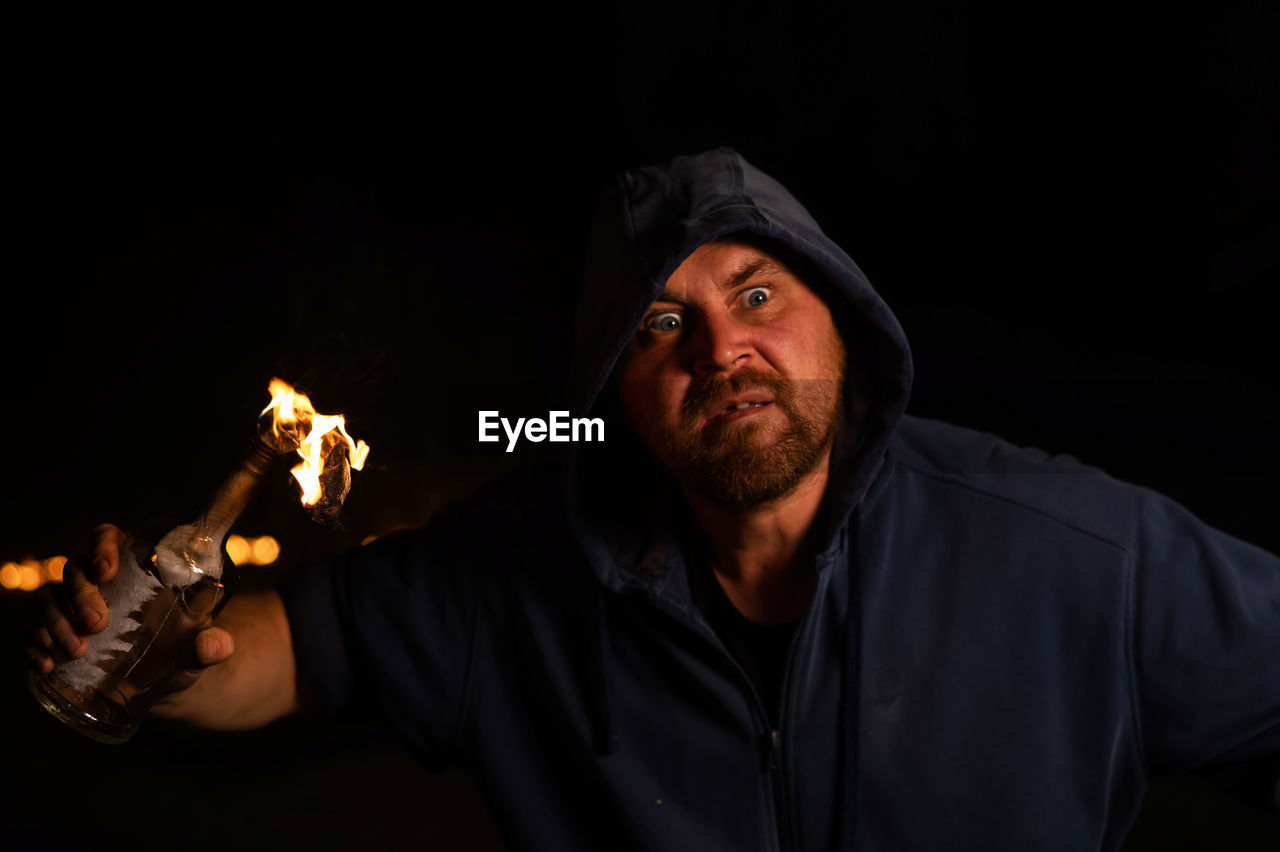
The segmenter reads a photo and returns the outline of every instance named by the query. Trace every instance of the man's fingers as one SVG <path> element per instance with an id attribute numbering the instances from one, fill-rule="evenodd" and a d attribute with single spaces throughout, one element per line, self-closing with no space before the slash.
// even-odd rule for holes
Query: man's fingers
<path id="1" fill-rule="evenodd" d="M 193 664 L 177 672 L 161 688 L 164 696 L 154 705 L 161 715 L 171 714 L 182 704 L 186 691 L 198 681 L 206 668 L 222 663 L 234 653 L 235 644 L 232 635 L 223 628 L 212 627 L 202 631 L 196 635 L 193 647 L 195 657 Z"/>
<path id="2" fill-rule="evenodd" d="M 45 619 L 45 629 L 52 642 L 73 658 L 79 658 L 88 651 L 88 642 L 78 634 L 51 593 L 46 593 L 47 587 L 40 596 Z"/>
<path id="3" fill-rule="evenodd" d="M 86 633 L 97 633 L 104 629 L 109 622 L 108 608 L 97 587 L 89 578 L 81 566 L 74 560 L 69 560 L 64 568 L 62 585 L 67 603 L 81 630 Z"/>
<path id="4" fill-rule="evenodd" d="M 225 661 L 234 653 L 235 643 L 231 633 L 221 628 L 213 627 L 203 631 L 197 635 L 195 643 L 196 659 L 199 666 L 206 667 Z"/>
<path id="5" fill-rule="evenodd" d="M 26 656 L 30 667 L 39 674 L 48 674 L 54 667 L 55 663 L 49 652 L 49 648 L 52 643 L 50 635 L 46 629 L 42 627 L 35 630 L 30 643 L 26 649 Z"/>
<path id="6" fill-rule="evenodd" d="M 90 554 L 90 562 L 88 573 L 94 583 L 104 582 L 113 578 L 118 570 L 120 550 L 132 545 L 132 539 L 128 534 L 111 524 L 104 524 L 94 528 Z"/>
<path id="7" fill-rule="evenodd" d="M 109 625 L 109 612 L 97 584 L 115 578 L 119 568 L 120 549 L 132 545 L 132 538 L 114 525 L 104 524 L 94 529 L 89 560 L 73 559 L 64 564 L 62 583 L 42 588 L 36 598 L 42 611 L 44 626 L 35 631 L 31 642 L 25 650 L 28 663 L 33 670 L 42 674 L 47 673 L 56 665 L 55 652 L 77 659 L 85 655 L 90 647 L 85 636 L 101 632 Z"/>

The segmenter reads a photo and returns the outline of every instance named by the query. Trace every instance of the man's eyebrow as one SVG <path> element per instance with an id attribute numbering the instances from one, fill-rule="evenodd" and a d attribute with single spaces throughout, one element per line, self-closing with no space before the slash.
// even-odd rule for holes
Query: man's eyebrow
<path id="1" fill-rule="evenodd" d="M 757 256 L 743 262 L 725 281 L 720 284 L 719 289 L 728 290 L 739 286 L 758 274 L 779 275 L 787 271 L 781 264 L 767 257 Z M 655 300 L 655 303 L 662 302 L 679 304 L 684 301 L 669 290 L 665 289 Z"/>
<path id="2" fill-rule="evenodd" d="M 759 256 L 743 263 L 736 272 L 732 275 L 721 285 L 721 289 L 732 289 L 739 286 L 758 274 L 775 275 L 782 274 L 785 270 L 780 264 L 768 257 Z"/>

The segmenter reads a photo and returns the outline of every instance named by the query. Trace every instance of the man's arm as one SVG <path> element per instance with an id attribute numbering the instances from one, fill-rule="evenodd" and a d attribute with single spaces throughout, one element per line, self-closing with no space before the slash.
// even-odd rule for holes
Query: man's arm
<path id="1" fill-rule="evenodd" d="M 1280 751 L 1280 558 L 1207 525 L 1171 499 L 1141 488 L 1138 505 L 1133 644 L 1143 746 L 1149 764 L 1160 770 L 1207 769 L 1214 766 L 1261 762 L 1276 767 Z"/>

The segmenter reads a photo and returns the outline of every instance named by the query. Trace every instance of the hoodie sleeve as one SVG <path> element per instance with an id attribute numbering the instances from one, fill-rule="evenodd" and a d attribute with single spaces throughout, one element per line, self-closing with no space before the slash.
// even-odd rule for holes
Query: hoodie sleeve
<path id="1" fill-rule="evenodd" d="M 465 537 L 447 509 L 421 530 L 387 538 L 339 557 L 302 568 L 285 595 L 300 679 L 326 709 L 336 713 L 381 712 L 428 765 L 443 769 L 456 757 L 472 656 L 474 628 L 477 620 L 479 582 L 466 557 Z"/>
<path id="2" fill-rule="evenodd" d="M 1179 504 L 1145 489 L 1138 495 L 1134 648 L 1142 727 L 1148 765 L 1158 769 L 1206 768 L 1234 763 L 1273 763 L 1280 754 L 1280 558 L 1205 525 Z"/>

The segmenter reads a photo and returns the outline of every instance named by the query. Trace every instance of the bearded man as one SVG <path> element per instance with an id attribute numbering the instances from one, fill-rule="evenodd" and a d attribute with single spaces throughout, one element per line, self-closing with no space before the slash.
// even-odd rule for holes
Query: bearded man
<path id="1" fill-rule="evenodd" d="M 1134 819 L 1150 772 L 1270 758 L 1280 746 L 1280 559 L 1207 527 L 1170 500 L 1065 458 L 1014 447 L 992 436 L 905 415 L 912 365 L 903 330 L 865 277 L 786 190 L 732 151 L 723 149 L 624 174 L 605 196 L 590 241 L 572 382 L 577 414 L 606 417 L 610 441 L 575 446 L 563 471 L 535 471 L 496 483 L 442 512 L 425 527 L 306 570 L 286 593 L 239 596 L 198 640 L 200 659 L 214 667 L 164 706 L 167 714 L 221 728 L 252 727 L 313 702 L 335 711 L 379 711 L 424 762 L 471 772 L 511 848 L 556 850 L 1003 849 L 1117 849 Z M 121 532 L 102 529 L 91 576 L 68 570 L 69 603 L 50 601 L 46 640 L 75 656 L 108 616 L 91 582 L 112 576 Z M 33 667 L 52 666 L 45 650 L 32 648 Z"/>

